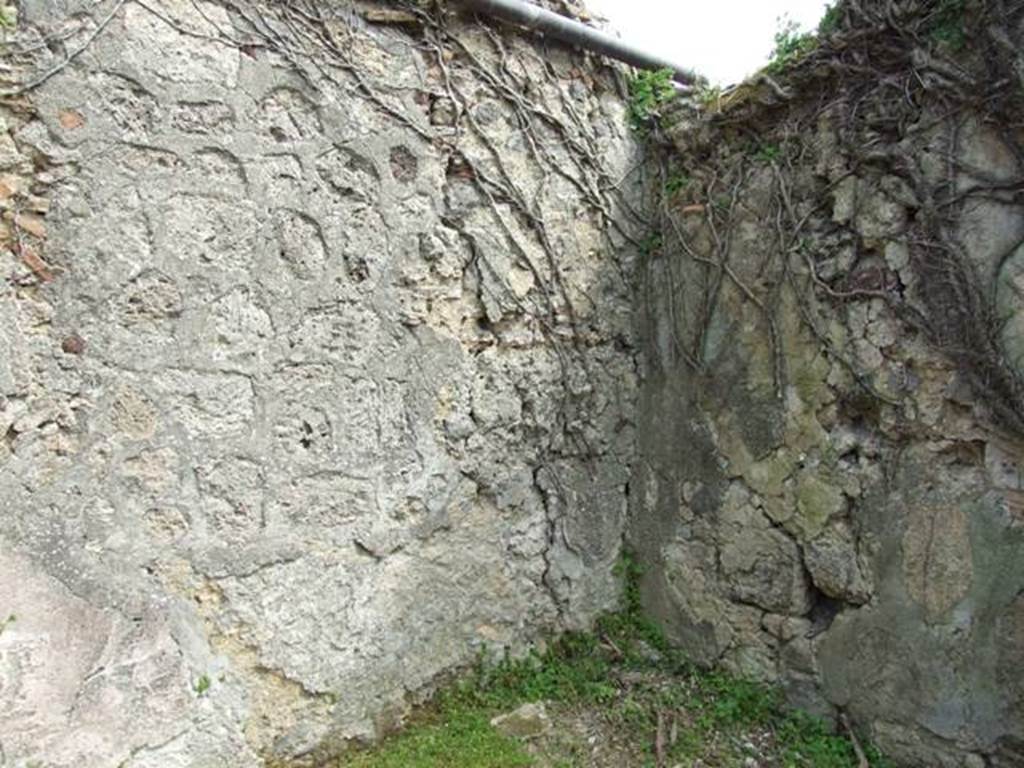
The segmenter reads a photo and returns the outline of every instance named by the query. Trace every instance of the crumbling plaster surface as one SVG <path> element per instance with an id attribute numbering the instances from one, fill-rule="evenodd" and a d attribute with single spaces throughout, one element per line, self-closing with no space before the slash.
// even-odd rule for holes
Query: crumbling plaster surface
<path id="1" fill-rule="evenodd" d="M 287 15 L 283 4 L 24 0 L 13 64 L 27 81 L 60 65 L 37 89 L 4 98 L 0 165 L 0 766 L 247 766 L 325 751 L 391 729 L 432 683 L 486 648 L 519 650 L 548 631 L 583 626 L 618 599 L 612 569 L 623 535 L 644 566 L 643 601 L 692 659 L 781 684 L 792 704 L 826 716 L 844 713 L 906 765 L 1011 768 L 1024 760 L 1024 574 L 1020 437 L 1001 427 L 949 359 L 895 315 L 888 294 L 922 307 L 910 236 L 921 203 L 899 178 L 843 155 L 840 127 L 825 114 L 803 133 L 800 165 L 779 167 L 771 124 L 749 124 L 760 144 L 717 133 L 690 112 L 669 131 L 680 163 L 674 225 L 634 268 L 638 159 L 614 77 L 594 62 L 459 18 L 378 4 L 290 6 L 330 13 Z M 1008 359 L 1019 358 L 1020 205 L 980 200 L 965 208 L 957 237 L 997 293 Z M 996 131 L 963 125 L 956 156 L 985 179 L 1007 179 L 1015 160 Z M 896 152 L 917 159 L 945 147 L 938 131 Z M 799 243 L 777 223 L 803 217 Z M 814 291 L 810 271 L 842 300 Z"/>
<path id="2" fill-rule="evenodd" d="M 249 766 L 389 729 L 439 675 L 468 663 L 482 647 L 519 649 L 545 631 L 582 626 L 618 599 L 611 570 L 620 548 L 631 456 L 634 389 L 628 246 L 607 219 L 630 220 L 611 189 L 628 190 L 634 151 L 613 76 L 559 49 L 489 32 L 469 19 L 396 16 L 383 6 L 310 4 L 336 16 L 317 39 L 270 4 L 24 1 L 18 23 L 27 46 L 43 35 L 70 36 L 18 64 L 45 73 L 112 17 L 77 58 L 34 91 L 9 101 L 0 147 L 5 232 L 0 260 L 0 614 L 13 616 L 0 631 L 0 766 Z"/>

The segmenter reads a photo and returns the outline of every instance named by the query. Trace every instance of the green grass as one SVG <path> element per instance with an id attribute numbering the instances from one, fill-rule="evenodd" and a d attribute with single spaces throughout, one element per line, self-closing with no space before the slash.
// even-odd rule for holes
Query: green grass
<path id="1" fill-rule="evenodd" d="M 783 761 L 785 766 L 813 766 L 817 768 L 845 768 L 858 765 L 858 761 L 853 745 L 848 739 L 838 737 L 830 732 L 822 721 L 801 712 L 791 712 L 780 721 L 777 731 L 783 750 Z M 879 768 L 891 768 L 891 764 L 872 744 L 865 744 L 863 748 L 870 765 Z"/>
<path id="2" fill-rule="evenodd" d="M 490 727 L 491 718 L 529 701 L 545 701 L 557 727 L 560 718 L 586 711 L 597 718 L 617 742 L 628 744 L 634 757 L 628 765 L 652 766 L 658 724 L 671 724 L 675 740 L 664 748 L 668 764 L 701 762 L 710 766 L 743 766 L 749 743 L 756 740 L 775 765 L 791 768 L 857 768 L 857 758 L 850 740 L 830 732 L 826 724 L 805 714 L 784 712 L 779 691 L 720 671 L 701 670 L 671 648 L 656 625 L 645 617 L 640 607 L 639 570 L 633 561 L 624 559 L 618 570 L 624 584 L 623 609 L 600 618 L 592 633 L 570 633 L 553 642 L 545 653 L 533 653 L 522 659 L 492 659 L 483 653 L 469 674 L 440 692 L 430 705 L 418 712 L 406 729 L 371 748 L 349 753 L 334 765 L 347 768 L 514 768 L 538 764 L 524 745 Z M 587 766 L 586 749 L 545 755 L 557 766 Z M 887 764 L 876 751 L 866 748 L 872 768 L 883 768 Z"/>
<path id="3" fill-rule="evenodd" d="M 403 732 L 387 740 L 379 748 L 353 753 L 340 760 L 339 765 L 348 768 L 407 768 L 450 767 L 509 768 L 534 765 L 534 761 L 516 740 L 503 736 L 490 726 L 490 719 L 523 703 L 536 701 L 588 703 L 608 702 L 615 697 L 616 689 L 609 682 L 609 661 L 597 652 L 597 641 L 593 635 L 569 634 L 560 639 L 544 654 L 532 653 L 523 659 L 492 661 L 483 653 L 470 674 L 436 696 L 432 705 L 419 714 L 418 720 Z"/>
<path id="4" fill-rule="evenodd" d="M 356 768 L 459 768 L 473 766 L 485 768 L 519 768 L 534 765 L 533 760 L 518 742 L 502 735 L 490 726 L 488 713 L 476 708 L 456 705 L 450 701 L 438 709 L 434 716 L 394 737 L 378 750 L 353 753 L 339 764 Z"/>

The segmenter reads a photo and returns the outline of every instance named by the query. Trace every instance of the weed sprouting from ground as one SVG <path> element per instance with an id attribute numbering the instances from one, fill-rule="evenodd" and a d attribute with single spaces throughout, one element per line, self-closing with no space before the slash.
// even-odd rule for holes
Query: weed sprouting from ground
<path id="1" fill-rule="evenodd" d="M 471 672 L 438 694 L 430 705 L 415 715 L 408 728 L 374 748 L 350 753 L 334 764 L 340 768 L 515 768 L 540 765 L 585 766 L 614 764 L 595 757 L 591 746 L 566 748 L 564 739 L 543 739 L 527 744 L 503 735 L 490 725 L 491 718 L 527 702 L 546 702 L 554 724 L 553 732 L 583 716 L 598 718 L 604 736 L 618 745 L 617 759 L 623 766 L 688 765 L 699 759 L 709 765 L 741 765 L 751 756 L 761 764 L 791 768 L 854 768 L 859 762 L 852 742 L 831 732 L 824 722 L 800 713 L 783 713 L 780 693 L 757 683 L 722 672 L 699 669 L 671 647 L 659 629 L 641 610 L 638 567 L 632 559 L 624 558 L 617 569 L 624 583 L 622 608 L 601 618 L 591 633 L 568 633 L 550 644 L 547 650 L 516 659 L 481 656 Z M 881 756 L 868 748 L 868 757 L 873 768 L 886 765 Z"/>
<path id="2" fill-rule="evenodd" d="M 337 765 L 355 768 L 438 768 L 442 767 L 523 768 L 534 765 L 534 760 L 519 743 L 500 734 L 490 725 L 488 713 L 480 708 L 458 707 L 448 703 L 441 706 L 433 717 L 415 725 L 389 741 L 378 750 L 359 752 L 342 759 Z"/>

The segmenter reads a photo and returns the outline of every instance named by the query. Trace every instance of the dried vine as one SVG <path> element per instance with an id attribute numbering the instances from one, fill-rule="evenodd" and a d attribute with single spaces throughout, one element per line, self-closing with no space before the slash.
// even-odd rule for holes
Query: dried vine
<path id="1" fill-rule="evenodd" d="M 564 261 L 550 234 L 542 191 L 556 177 L 570 184 L 599 219 L 608 236 L 607 251 L 625 286 L 631 286 L 630 270 L 615 257 L 623 246 L 637 245 L 635 234 L 643 219 L 622 192 L 623 178 L 615 178 L 600 150 L 594 125 L 577 110 L 547 58 L 525 46 L 511 56 L 505 39 L 483 23 L 466 18 L 453 25 L 454 13 L 441 3 L 404 1 L 379 19 L 367 11 L 368 5 L 343 1 L 328 3 L 306 0 L 216 1 L 231 19 L 230 29 L 216 22 L 196 4 L 203 26 L 140 0 L 113 0 L 110 6 L 67 20 L 68 54 L 55 60 L 42 38 L 36 46 L 8 46 L 7 53 L 23 58 L 28 74 L 0 95 L 5 102 L 22 96 L 74 64 L 76 58 L 102 34 L 127 4 L 137 5 L 183 35 L 233 48 L 251 56 L 263 51 L 283 59 L 312 92 L 335 98 L 342 93 L 361 98 L 451 159 L 460 177 L 471 182 L 516 257 L 532 275 L 535 288 L 520 298 L 458 220 L 445 221 L 461 234 L 474 253 L 472 265 L 481 275 L 481 291 L 491 283 L 505 288 L 502 299 L 514 305 L 525 321 L 535 323 L 557 357 L 565 384 L 560 419 L 584 456 L 593 454 L 583 435 L 572 428 L 585 404 L 577 401 L 591 378 L 587 350 L 595 334 L 582 327 L 564 275 Z M 372 44 L 404 46 L 415 50 L 423 62 L 441 73 L 440 80 L 423 78 L 421 98 L 447 101 L 454 109 L 454 120 L 439 126 L 407 109 L 408 89 L 368 70 L 354 52 L 357 37 Z M 537 185 L 532 195 L 522 187 L 473 109 L 482 91 L 502 104 L 519 130 Z M 619 72 L 607 66 L 595 75 L 606 87 L 621 88 Z M 544 89 L 557 101 L 558 113 L 526 94 L 529 88 Z M 490 52 L 465 42 L 466 28 L 489 43 Z M 542 262 L 520 241 L 522 231 L 534 240 Z M 474 160 L 462 150 L 467 139 L 482 150 Z M 529 73 L 520 58 L 533 56 Z M 544 77 L 540 83 L 530 81 L 537 71 Z"/>
<path id="2" fill-rule="evenodd" d="M 666 129 L 684 149 L 685 174 L 692 174 L 687 189 L 666 195 L 658 221 L 669 250 L 698 264 L 704 298 L 685 323 L 693 335 L 680 343 L 680 357 L 696 370 L 704 370 L 702 347 L 724 279 L 763 314 L 776 361 L 776 387 L 782 393 L 784 371 L 775 317 L 780 285 L 745 285 L 729 262 L 728 234 L 734 222 L 734 203 L 752 192 L 753 166 L 772 169 L 769 210 L 775 235 L 757 275 L 780 275 L 798 299 L 801 318 L 834 360 L 840 360 L 860 386 L 888 403 L 896 402 L 878 391 L 855 357 L 838 348 L 822 329 L 816 307 L 880 299 L 907 325 L 923 333 L 961 372 L 1001 427 L 1024 435 L 1024 376 L 1006 351 L 1004 333 L 1007 317 L 998 310 L 997 294 L 1000 271 L 1024 243 L 1024 233 L 1001 254 L 986 254 L 986 264 L 970 253 L 964 239 L 965 216 L 979 200 L 1024 213 L 1024 4 L 1018 0 L 889 0 L 871 3 L 845 0 L 832 12 L 831 30 L 773 78 L 756 78 L 695 112 L 682 110 L 683 125 Z M 915 285 L 907 287 L 844 222 L 831 222 L 826 211 L 841 186 L 868 180 L 889 186 L 883 191 L 910 212 L 904 230 L 892 238 L 908 246 Z M 1013 164 L 998 176 L 971 165 L 963 155 L 963 133 L 972 124 L 995 135 Z M 813 146 L 823 124 L 837 137 L 828 165 L 808 181 L 807 169 L 823 151 Z M 854 248 L 853 262 L 835 274 L 826 273 L 822 263 L 841 246 Z M 672 149 L 661 182 L 678 188 L 670 169 L 678 156 Z M 711 232 L 712 248 L 694 248 L 693 242 Z M 737 156 L 736 146 L 746 146 L 745 156 Z M 722 194 L 734 202 L 723 206 Z"/>

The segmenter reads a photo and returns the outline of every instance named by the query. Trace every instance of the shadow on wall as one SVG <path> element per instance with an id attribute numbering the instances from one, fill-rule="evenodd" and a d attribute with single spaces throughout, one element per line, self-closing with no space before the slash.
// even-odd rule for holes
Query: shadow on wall
<path id="1" fill-rule="evenodd" d="M 815 42 L 773 78 L 756 78 L 730 93 L 680 107 L 664 123 L 675 146 L 664 157 L 661 244 L 645 260 L 642 335 L 645 358 L 638 408 L 638 441 L 627 539 L 645 563 L 644 603 L 695 659 L 782 684 L 792 704 L 826 716 L 847 711 L 900 765 L 1014 767 L 1024 761 L 1024 524 L 1022 461 L 1019 274 L 1024 245 L 1021 49 L 1022 13 L 981 1 L 972 5 L 908 3 L 896 20 L 853 3 L 839 4 L 831 37 Z"/>

